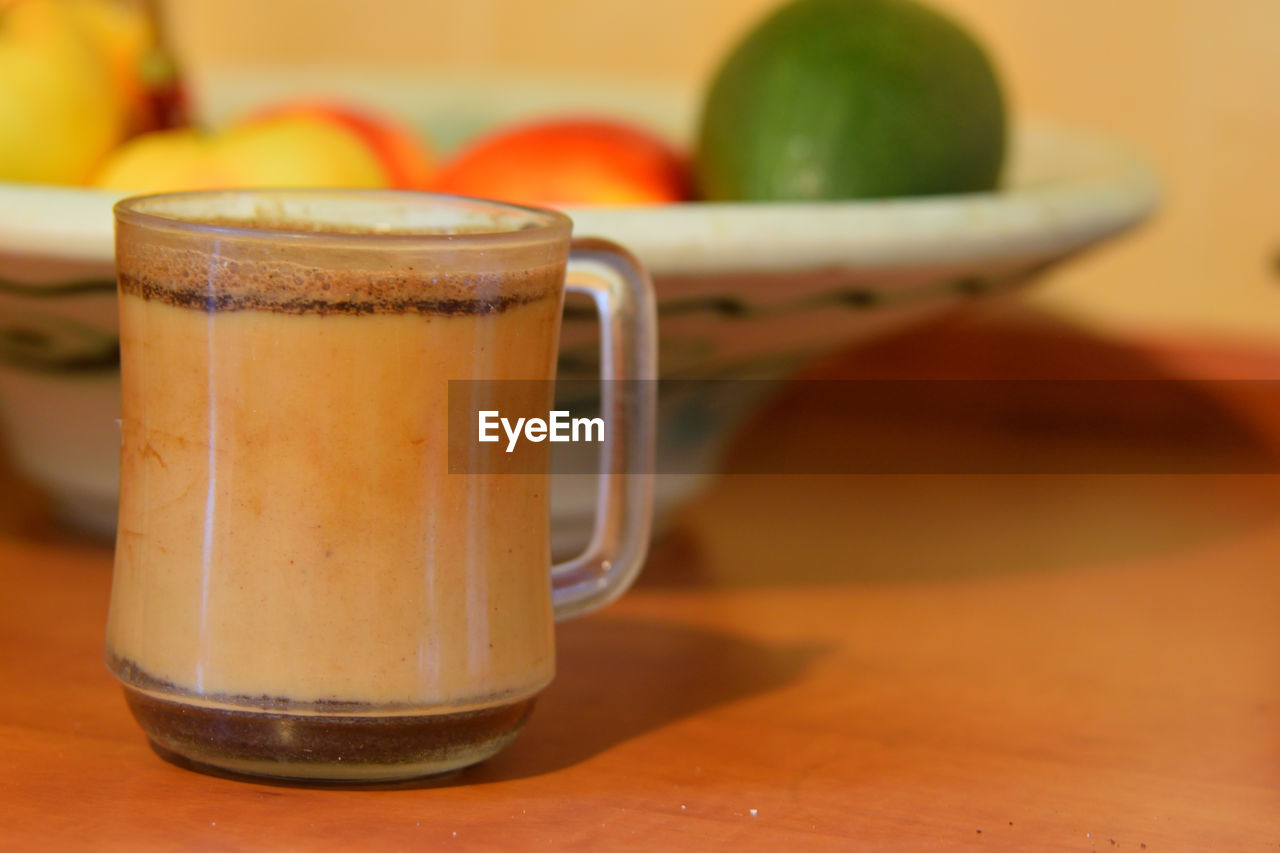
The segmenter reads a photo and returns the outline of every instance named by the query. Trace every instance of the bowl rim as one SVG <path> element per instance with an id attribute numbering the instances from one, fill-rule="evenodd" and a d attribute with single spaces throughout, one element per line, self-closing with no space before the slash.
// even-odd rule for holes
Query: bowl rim
<path id="1" fill-rule="evenodd" d="M 1057 151 L 1064 161 L 1049 178 L 1014 175 L 1008 186 L 988 193 L 852 201 L 735 203 L 694 202 L 649 206 L 564 208 L 574 223 L 574 236 L 602 236 L 626 245 L 657 275 L 785 271 L 833 267 L 873 269 L 988 260 L 1046 254 L 1065 255 L 1138 224 L 1155 210 L 1161 198 L 1160 183 L 1148 159 L 1129 145 L 1105 134 L 1076 130 L 1052 122 L 1023 121 L 1013 133 L 1015 160 L 1021 149 Z M 78 187 L 0 182 L 0 211 L 20 211 L 0 222 L 0 254 L 54 258 L 83 263 L 107 263 L 113 255 L 110 206 L 133 193 Z"/>

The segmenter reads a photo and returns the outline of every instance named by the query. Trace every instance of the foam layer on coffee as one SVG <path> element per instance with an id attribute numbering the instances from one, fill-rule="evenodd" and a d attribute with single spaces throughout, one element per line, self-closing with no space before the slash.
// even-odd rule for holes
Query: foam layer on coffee
<path id="1" fill-rule="evenodd" d="M 121 293 L 205 312 L 261 310 L 292 314 L 342 314 L 411 313 L 444 315 L 489 314 L 551 296 L 563 278 L 563 264 L 550 263 L 519 269 L 453 271 L 406 263 L 387 270 L 332 267 L 319 259 L 310 260 L 296 247 L 275 250 L 285 257 L 242 260 L 190 248 L 159 246 L 136 247 L 126 241 L 118 248 L 117 263 Z"/>

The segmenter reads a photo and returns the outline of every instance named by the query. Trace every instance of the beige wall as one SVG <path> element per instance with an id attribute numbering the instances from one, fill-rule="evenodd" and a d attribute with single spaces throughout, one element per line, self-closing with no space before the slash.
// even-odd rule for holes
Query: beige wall
<path id="1" fill-rule="evenodd" d="M 1139 235 L 1060 273 L 1034 298 L 1100 323 L 1280 339 L 1280 48 L 1280 3 L 1275 0 L 935 0 L 964 18 L 987 39 L 1004 71 L 1016 110 L 1116 132 L 1147 150 L 1167 180 L 1168 196 L 1161 218 Z M 698 87 L 737 33 L 775 4 L 770 0 L 167 0 L 170 27 L 177 48 L 197 67 L 276 61 L 390 65 L 398 67 L 578 73 L 599 77 L 639 77 Z"/>

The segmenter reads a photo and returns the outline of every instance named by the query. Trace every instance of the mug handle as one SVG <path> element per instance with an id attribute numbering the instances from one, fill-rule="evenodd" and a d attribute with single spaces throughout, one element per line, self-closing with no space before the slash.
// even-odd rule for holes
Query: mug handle
<path id="1" fill-rule="evenodd" d="M 651 280 L 636 259 L 620 246 L 597 238 L 574 240 L 567 268 L 565 291 L 585 294 L 594 302 L 601 326 L 601 411 L 607 426 L 600 452 L 600 472 L 593 534 L 585 550 L 576 558 L 551 566 L 554 617 L 560 621 L 594 610 L 616 599 L 631 585 L 643 564 L 649 544 L 652 507 L 657 355 L 655 303 Z"/>

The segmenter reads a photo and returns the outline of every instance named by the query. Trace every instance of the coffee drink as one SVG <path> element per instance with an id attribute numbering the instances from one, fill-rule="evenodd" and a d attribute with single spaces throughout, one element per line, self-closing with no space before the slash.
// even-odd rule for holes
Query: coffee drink
<path id="1" fill-rule="evenodd" d="M 230 771 L 288 777 L 366 780 L 420 775 L 468 764 L 495 752 L 513 737 L 554 668 L 549 561 L 548 478 L 543 474 L 450 474 L 447 455 L 448 380 L 553 377 L 568 240 L 514 262 L 477 260 L 463 269 L 389 244 L 381 255 L 330 247 L 312 259 L 304 249 L 247 243 L 133 238 L 124 230 L 118 243 L 123 393 L 122 498 L 108 633 L 108 665 L 124 683 L 132 710 L 161 754 Z M 236 222 L 240 228 L 277 230 L 284 246 L 305 225 Z"/>

